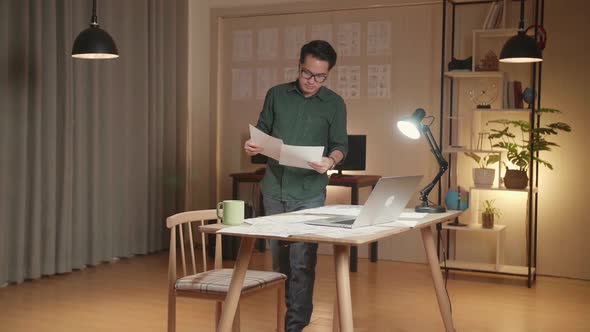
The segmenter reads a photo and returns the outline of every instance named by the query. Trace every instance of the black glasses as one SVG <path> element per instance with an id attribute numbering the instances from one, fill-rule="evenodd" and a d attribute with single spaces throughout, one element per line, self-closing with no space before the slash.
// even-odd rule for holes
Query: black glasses
<path id="1" fill-rule="evenodd" d="M 324 83 L 327 79 L 328 75 L 323 73 L 314 74 L 308 70 L 304 68 L 303 67 L 300 71 L 301 76 L 305 79 L 310 79 L 313 77 L 314 81 L 318 83 Z"/>

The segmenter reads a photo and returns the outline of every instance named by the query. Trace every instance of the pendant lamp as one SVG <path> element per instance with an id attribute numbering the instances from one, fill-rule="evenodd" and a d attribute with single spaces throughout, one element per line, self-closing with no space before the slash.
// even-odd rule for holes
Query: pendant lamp
<path id="1" fill-rule="evenodd" d="M 84 30 L 76 37 L 72 49 L 72 57 L 84 59 L 110 59 L 119 57 L 118 51 L 114 41 L 108 33 L 100 28 L 97 20 L 96 9 L 96 0 L 93 0 L 93 6 L 91 22 L 89 28 Z"/>
<path id="2" fill-rule="evenodd" d="M 510 38 L 504 45 L 500 53 L 499 61 L 506 63 L 529 63 L 542 61 L 542 52 L 536 40 L 532 37 L 526 34 L 524 27 L 524 0 L 521 0 L 520 7 L 520 18 L 518 32 L 516 36 Z"/>

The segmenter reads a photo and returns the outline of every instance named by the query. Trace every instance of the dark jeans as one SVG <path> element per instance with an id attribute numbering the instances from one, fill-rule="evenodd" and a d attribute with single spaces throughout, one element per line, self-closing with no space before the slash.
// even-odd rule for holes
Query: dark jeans
<path id="1" fill-rule="evenodd" d="M 315 278 L 315 268 L 317 260 L 317 251 L 318 247 L 317 243 L 292 242 L 275 240 L 270 241 L 272 254 L 273 270 L 284 274 L 288 277 L 286 285 L 286 305 L 287 309 L 285 323 L 285 328 L 286 332 L 301 332 L 303 328 L 309 324 L 313 308 L 313 290 Z M 281 201 L 266 197 L 263 197 L 264 208 L 266 215 L 270 215 L 301 210 L 311 208 L 323 206 L 325 203 L 325 194 L 307 201 Z"/>

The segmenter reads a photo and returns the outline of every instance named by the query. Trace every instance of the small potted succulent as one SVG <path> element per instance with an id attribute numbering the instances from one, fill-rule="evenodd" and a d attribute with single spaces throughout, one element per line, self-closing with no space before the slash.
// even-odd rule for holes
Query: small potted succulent
<path id="1" fill-rule="evenodd" d="M 472 173 L 474 185 L 478 187 L 492 187 L 495 177 L 495 169 L 488 168 L 488 166 L 499 162 L 500 156 L 499 154 L 487 154 L 486 156 L 482 157 L 475 153 L 471 152 L 466 152 L 465 155 L 469 157 L 476 162 L 479 167 L 477 168 L 473 168 Z"/>
<path id="2" fill-rule="evenodd" d="M 495 216 L 499 218 L 501 214 L 498 208 L 494 207 L 494 201 L 496 200 L 485 200 L 483 206 L 484 209 L 482 213 L 482 227 L 488 229 L 490 229 L 494 227 L 494 222 Z"/>
<path id="3" fill-rule="evenodd" d="M 499 119 L 498 120 L 488 121 L 488 124 L 498 124 L 504 127 L 501 129 L 491 129 L 492 133 L 488 136 L 490 140 L 497 140 L 499 141 L 491 146 L 506 150 L 508 160 L 519 169 L 506 169 L 504 180 L 505 188 L 514 189 L 523 189 L 527 187 L 528 183 L 528 177 L 527 173 L 531 159 L 552 170 L 553 166 L 545 160 L 539 158 L 538 152 L 543 151 L 551 151 L 553 147 L 558 147 L 559 145 L 553 142 L 547 140 L 547 136 L 556 135 L 560 132 L 571 132 L 571 127 L 567 123 L 557 122 L 546 125 L 531 128 L 529 121 Z M 554 109 L 543 108 L 535 111 L 536 116 L 546 113 L 562 113 L 558 110 Z M 509 130 L 515 127 L 519 132 L 519 137 Z"/>

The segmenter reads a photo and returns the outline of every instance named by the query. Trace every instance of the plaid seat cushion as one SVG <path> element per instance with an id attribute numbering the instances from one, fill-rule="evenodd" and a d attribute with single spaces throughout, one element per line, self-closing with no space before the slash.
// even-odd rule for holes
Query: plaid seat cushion
<path id="1" fill-rule="evenodd" d="M 177 281 L 175 286 L 177 290 L 187 290 L 211 294 L 224 294 L 228 292 L 229 287 L 233 271 L 233 269 L 218 269 L 183 277 Z M 286 275 L 275 272 L 248 270 L 245 277 L 244 284 L 242 288 L 242 292 L 256 288 L 263 288 L 272 282 L 286 279 Z"/>

